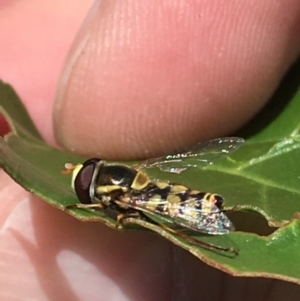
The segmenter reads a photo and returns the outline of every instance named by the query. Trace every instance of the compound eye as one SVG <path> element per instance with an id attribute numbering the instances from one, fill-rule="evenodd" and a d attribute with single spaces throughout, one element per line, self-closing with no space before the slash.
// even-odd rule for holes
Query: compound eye
<path id="1" fill-rule="evenodd" d="M 83 167 L 85 166 L 92 165 L 92 164 L 96 165 L 96 163 L 97 163 L 102 160 L 98 158 L 92 158 L 87 160 L 83 163 Z"/>
<path id="2" fill-rule="evenodd" d="M 223 209 L 223 204 L 224 200 L 223 197 L 222 197 L 219 195 L 215 195 L 215 204 L 219 209 Z"/>
<path id="3" fill-rule="evenodd" d="M 78 198 L 81 203 L 86 204 L 91 204 L 92 202 L 90 195 L 90 187 L 94 172 L 96 164 L 101 160 L 99 159 L 94 158 L 88 160 L 84 162 L 82 167 L 76 176 L 74 183 L 74 189 Z"/>

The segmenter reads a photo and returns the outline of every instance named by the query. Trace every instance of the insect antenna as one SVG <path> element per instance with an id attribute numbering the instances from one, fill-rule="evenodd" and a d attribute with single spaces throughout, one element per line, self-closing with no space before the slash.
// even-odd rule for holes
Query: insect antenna
<path id="1" fill-rule="evenodd" d="M 70 174 L 74 170 L 76 166 L 71 163 L 65 163 L 64 169 L 60 171 L 62 172 L 61 173 L 65 175 Z"/>

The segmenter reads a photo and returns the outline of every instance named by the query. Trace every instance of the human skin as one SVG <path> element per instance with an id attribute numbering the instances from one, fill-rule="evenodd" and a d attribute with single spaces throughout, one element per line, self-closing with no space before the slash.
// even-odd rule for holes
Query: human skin
<path id="1" fill-rule="evenodd" d="M 108 159 L 135 159 L 159 155 L 202 140 L 231 134 L 257 113 L 267 101 L 290 66 L 299 54 L 300 5 L 298 0 L 280 1 L 267 0 L 239 1 L 150 1 L 102 1 L 103 6 L 95 7 L 73 46 L 63 73 L 62 67 L 73 40 L 93 1 L 32 1 L 8 1 L 0 4 L 0 65 L 1 79 L 13 85 L 46 141 L 77 153 L 101 156 Z M 295 286 L 274 281 L 234 279 L 206 266 L 190 255 L 151 233 L 138 232 L 120 233 L 97 224 L 83 224 L 42 202 L 25 191 L 1 171 L 0 178 L 1 213 L 0 254 L 0 300 L 19 300 L 34 298 L 41 300 L 154 300 L 219 300 L 227 297 L 233 300 L 284 300 L 287 292 L 299 296 L 299 289 Z"/>

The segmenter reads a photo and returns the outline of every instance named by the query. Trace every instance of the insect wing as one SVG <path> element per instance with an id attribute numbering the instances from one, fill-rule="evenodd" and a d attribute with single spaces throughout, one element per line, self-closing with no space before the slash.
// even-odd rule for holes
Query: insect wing
<path id="1" fill-rule="evenodd" d="M 162 171 L 176 173 L 180 173 L 184 171 L 190 167 L 203 167 L 211 164 L 217 160 L 227 156 L 234 151 L 240 147 L 244 141 L 242 138 L 234 137 L 228 137 L 226 138 L 220 138 L 204 142 L 199 143 L 191 147 L 183 149 L 172 154 L 162 157 L 145 160 L 134 166 L 134 168 L 139 169 L 144 169 L 148 168 L 157 167 Z"/>
<path id="2" fill-rule="evenodd" d="M 195 207 L 195 201 L 191 199 L 181 203 L 179 210 L 171 210 L 170 215 L 175 223 L 183 227 L 202 233 L 213 235 L 218 235 L 227 234 L 234 231 L 234 227 L 232 223 L 223 211 L 216 206 L 212 204 L 209 210 L 205 210 L 201 209 Z"/>
<path id="3" fill-rule="evenodd" d="M 160 215 L 163 220 L 165 216 L 170 223 L 169 217 L 173 223 L 186 228 L 202 233 L 216 235 L 226 234 L 234 231 L 234 226 L 225 213 L 216 206 L 211 204 L 209 209 L 201 209 L 196 207 L 195 204 L 202 201 L 195 198 L 191 198 L 185 201 L 181 202 L 172 201 L 172 198 L 164 199 L 159 195 L 150 196 L 146 193 L 136 196 L 132 196 L 130 199 L 126 200 L 126 206 L 147 213 Z M 124 206 L 119 202 L 125 202 L 123 201 L 116 201 L 122 207 Z"/>
<path id="4" fill-rule="evenodd" d="M 150 196 L 149 193 L 139 193 L 141 194 L 135 196 L 131 196 L 127 198 L 121 198 L 117 200 L 115 200 L 115 202 L 119 207 L 124 208 L 129 208 L 140 211 L 144 212 L 147 216 L 147 214 L 153 215 L 158 214 L 164 222 L 165 223 L 170 223 L 170 218 L 168 214 L 169 213 L 163 213 L 161 209 L 165 207 L 166 206 L 168 201 L 166 199 L 162 199 L 159 195 Z M 173 224 L 173 221 L 171 221 L 171 224 Z"/>

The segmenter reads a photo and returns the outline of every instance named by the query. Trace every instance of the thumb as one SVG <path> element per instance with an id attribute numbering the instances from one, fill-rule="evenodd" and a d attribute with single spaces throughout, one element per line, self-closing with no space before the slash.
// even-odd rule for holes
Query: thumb
<path id="1" fill-rule="evenodd" d="M 107 159 L 126 159 L 152 157 L 208 138 L 230 134 L 244 124 L 262 107 L 273 92 L 286 71 L 299 53 L 299 22 L 300 6 L 299 1 L 293 0 L 274 6 L 273 0 L 247 2 L 231 1 L 221 4 L 218 0 L 206 1 L 142 1 L 138 2 L 109 0 L 96 3 L 88 16 L 84 25 L 75 42 L 63 75 L 56 101 L 54 112 L 55 135 L 59 143 L 67 149 L 88 155 L 96 154 Z"/>

